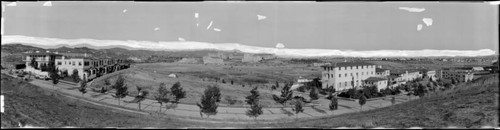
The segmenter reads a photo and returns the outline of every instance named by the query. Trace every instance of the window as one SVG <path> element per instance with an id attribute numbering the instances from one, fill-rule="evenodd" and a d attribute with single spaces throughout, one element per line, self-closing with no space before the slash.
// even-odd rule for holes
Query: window
<path id="1" fill-rule="evenodd" d="M 339 79 L 341 76 L 341 74 L 339 74 Z"/>
<path id="2" fill-rule="evenodd" d="M 62 65 L 62 62 L 59 61 L 57 64 L 58 65 Z"/>
<path id="3" fill-rule="evenodd" d="M 345 77 L 347 77 L 347 73 L 346 72 Z"/>
<path id="4" fill-rule="evenodd" d="M 364 75 L 364 73 L 363 71 L 361 75 Z"/>
<path id="5" fill-rule="evenodd" d="M 353 68 L 351 65 L 350 69 L 352 70 Z"/>
<path id="6" fill-rule="evenodd" d="M 341 69 L 341 67 L 337 67 L 339 68 L 340 71 Z"/>
<path id="7" fill-rule="evenodd" d="M 358 72 L 357 71 L 356 76 L 358 76 Z"/>
<path id="8" fill-rule="evenodd" d="M 345 70 L 347 70 L 347 67 L 345 67 Z"/>
<path id="9" fill-rule="evenodd" d="M 347 80 L 345 83 L 345 86 L 347 86 Z"/>
<path id="10" fill-rule="evenodd" d="M 79 64 L 77 65 L 82 66 L 82 62 L 81 61 L 77 63 Z"/>
<path id="11" fill-rule="evenodd" d="M 356 66 L 356 68 L 357 70 L 359 66 Z"/>
<path id="12" fill-rule="evenodd" d="M 89 66 L 90 65 L 89 61 L 84 61 L 84 66 Z"/>
<path id="13" fill-rule="evenodd" d="M 340 88 L 341 84 L 339 81 L 339 86 Z"/>
<path id="14" fill-rule="evenodd" d="M 75 65 L 75 61 L 72 61 L 72 65 L 74 66 Z"/>
<path id="15" fill-rule="evenodd" d="M 365 66 L 361 66 L 361 69 L 365 68 L 363 67 Z"/>

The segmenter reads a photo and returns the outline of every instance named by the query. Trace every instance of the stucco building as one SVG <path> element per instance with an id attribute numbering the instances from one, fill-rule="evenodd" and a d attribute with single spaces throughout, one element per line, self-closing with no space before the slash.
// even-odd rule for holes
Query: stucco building
<path id="1" fill-rule="evenodd" d="M 346 90 L 352 88 L 357 88 L 363 85 L 363 80 L 369 79 L 367 78 L 376 76 L 375 71 L 376 66 L 374 64 L 362 62 L 341 62 L 339 63 L 333 63 L 330 65 L 320 66 L 323 68 L 322 75 L 322 88 L 325 89 L 332 86 L 338 91 Z"/>

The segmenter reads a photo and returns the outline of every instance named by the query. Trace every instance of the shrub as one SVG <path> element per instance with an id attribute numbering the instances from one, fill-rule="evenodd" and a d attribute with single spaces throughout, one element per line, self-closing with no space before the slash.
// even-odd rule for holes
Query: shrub
<path id="1" fill-rule="evenodd" d="M 234 105 L 236 102 L 237 104 L 237 100 L 233 98 L 235 97 L 229 96 L 225 96 L 225 100 L 229 103 L 227 104 Z"/>
<path id="2" fill-rule="evenodd" d="M 207 89 L 205 89 L 203 96 L 202 94 L 201 102 L 196 104 L 198 105 L 196 106 L 200 107 L 200 114 L 202 117 L 201 113 L 205 113 L 207 116 L 208 118 L 210 115 L 214 115 L 217 113 L 217 109 L 218 105 L 216 103 L 218 99 L 219 97 L 220 99 L 220 89 L 215 85 L 209 85 Z"/>

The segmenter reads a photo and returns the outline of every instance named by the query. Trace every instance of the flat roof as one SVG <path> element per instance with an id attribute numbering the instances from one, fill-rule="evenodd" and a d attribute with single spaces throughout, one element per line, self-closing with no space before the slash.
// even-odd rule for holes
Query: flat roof
<path id="1" fill-rule="evenodd" d="M 341 67 L 356 66 L 372 65 L 376 65 L 375 64 L 363 62 L 339 62 L 335 63 L 330 63 L 330 65 L 324 65 L 320 67 Z"/>
<path id="2" fill-rule="evenodd" d="M 377 81 L 388 80 L 386 78 L 376 77 L 370 77 L 365 80 L 366 81 Z"/>

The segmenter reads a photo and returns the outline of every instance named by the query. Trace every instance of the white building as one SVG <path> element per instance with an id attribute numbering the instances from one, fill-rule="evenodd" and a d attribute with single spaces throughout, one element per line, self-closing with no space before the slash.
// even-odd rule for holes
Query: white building
<path id="1" fill-rule="evenodd" d="M 381 91 L 379 90 L 383 89 L 387 88 L 388 84 L 388 79 L 379 77 L 369 77 L 368 79 L 364 80 L 365 85 L 370 86 L 376 86 L 378 91 Z"/>
<path id="2" fill-rule="evenodd" d="M 376 66 L 374 64 L 362 62 L 341 62 L 339 63 L 335 63 L 328 65 L 322 66 L 323 70 L 322 75 L 322 88 L 325 89 L 332 86 L 338 91 L 346 90 L 352 88 L 357 88 L 363 85 L 363 80 L 369 79 L 367 78 L 376 76 L 375 71 Z"/>

